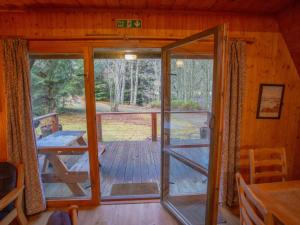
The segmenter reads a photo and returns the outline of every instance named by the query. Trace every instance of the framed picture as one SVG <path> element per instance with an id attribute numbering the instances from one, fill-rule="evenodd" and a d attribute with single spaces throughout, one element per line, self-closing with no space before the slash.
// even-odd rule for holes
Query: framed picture
<path id="1" fill-rule="evenodd" d="M 258 102 L 257 113 L 257 119 L 279 119 L 281 114 L 281 110 L 283 102 L 283 100 L 285 85 L 277 84 L 261 84 L 260 86 Z"/>

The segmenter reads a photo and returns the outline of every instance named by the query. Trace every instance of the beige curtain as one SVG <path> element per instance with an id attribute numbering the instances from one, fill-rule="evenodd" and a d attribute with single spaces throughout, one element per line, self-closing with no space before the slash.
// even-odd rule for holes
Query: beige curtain
<path id="1" fill-rule="evenodd" d="M 237 192 L 235 181 L 235 174 L 238 170 L 239 157 L 240 141 L 241 120 L 242 118 L 243 96 L 245 73 L 245 42 L 234 40 L 229 42 L 228 57 L 228 69 L 226 93 L 224 116 L 224 133 L 222 157 L 222 185 L 223 183 L 222 192 L 222 200 L 229 206 L 233 206 L 238 203 Z"/>
<path id="2" fill-rule="evenodd" d="M 11 162 L 17 163 L 21 162 L 24 163 L 25 171 L 25 206 L 27 214 L 29 215 L 45 210 L 45 200 L 38 168 L 38 162 L 37 153 L 33 130 L 32 126 L 31 109 L 30 84 L 29 58 L 28 55 L 27 42 L 24 40 L 15 40 L 9 39 L 7 40 L 2 40 L 4 65 L 4 73 L 7 91 L 7 122 L 8 136 L 7 140 L 8 148 L 8 155 Z"/>

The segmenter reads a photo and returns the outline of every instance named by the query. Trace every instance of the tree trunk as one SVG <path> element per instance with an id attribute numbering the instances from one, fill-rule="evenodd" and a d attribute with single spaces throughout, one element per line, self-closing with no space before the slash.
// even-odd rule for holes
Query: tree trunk
<path id="1" fill-rule="evenodd" d="M 158 83 L 157 82 L 154 89 L 155 93 L 155 98 L 153 98 L 159 101 L 160 99 L 160 85 L 161 85 L 160 83 L 161 71 L 158 69 L 160 68 L 158 63 L 155 59 L 154 61 L 154 66 L 155 80 L 160 82 Z"/>
<path id="2" fill-rule="evenodd" d="M 134 85 L 133 82 L 133 64 L 131 61 L 130 65 L 131 63 L 130 70 L 130 104 L 133 104 L 133 88 L 134 90 L 133 85 Z"/>
<path id="3" fill-rule="evenodd" d="M 135 80 L 134 93 L 133 104 L 136 105 L 137 101 L 137 97 L 138 83 L 139 67 L 139 62 L 137 59 L 136 67 Z"/>

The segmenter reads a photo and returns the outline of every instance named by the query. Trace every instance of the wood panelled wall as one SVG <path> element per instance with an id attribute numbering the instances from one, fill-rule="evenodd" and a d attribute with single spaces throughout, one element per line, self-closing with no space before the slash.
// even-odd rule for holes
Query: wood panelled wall
<path id="1" fill-rule="evenodd" d="M 278 20 L 280 28 L 281 31 L 287 44 L 299 74 L 300 72 L 300 28 L 299 24 L 300 18 L 300 2 L 298 1 L 292 5 L 288 8 L 280 13 L 278 16 Z"/>
<path id="2" fill-rule="evenodd" d="M 126 12 L 122 11 L 108 12 L 104 11 L 94 12 L 69 12 L 65 13 L 61 12 L 38 12 L 3 13 L 0 17 L 0 36 L 20 36 L 31 39 L 39 39 L 56 38 L 60 39 L 79 38 L 90 38 L 94 35 L 110 36 L 125 35 L 129 36 L 170 38 L 175 37 L 184 37 L 222 23 L 229 23 L 230 36 L 250 38 L 255 38 L 255 43 L 247 45 L 246 78 L 246 87 L 244 99 L 243 117 L 241 138 L 242 146 L 285 146 L 287 150 L 290 177 L 300 178 L 300 166 L 298 162 L 300 158 L 297 135 L 298 126 L 296 122 L 299 118 L 300 96 L 300 79 L 286 45 L 279 31 L 277 22 L 274 18 L 268 17 L 231 14 L 224 14 L 206 13 L 192 14 L 160 12 Z M 284 83 L 286 87 L 282 116 L 281 120 L 256 120 L 256 112 L 259 87 L 260 83 Z M 116 29 L 114 23 L 115 18 L 137 18 L 143 20 L 143 29 Z M 131 45 L 130 40 L 123 43 Z M 135 45 L 139 45 L 139 41 L 134 41 Z"/>
<path id="3" fill-rule="evenodd" d="M 242 121 L 242 126 L 241 143 L 243 148 L 264 146 L 269 147 L 277 147 L 281 146 L 286 147 L 287 151 L 288 170 L 290 177 L 296 178 L 300 178 L 299 174 L 300 166 L 298 162 L 300 158 L 299 139 L 297 133 L 299 122 L 300 96 L 300 80 L 297 71 L 281 33 L 259 33 L 256 37 L 256 43 L 247 47 L 246 74 L 244 103 Z M 281 118 L 280 120 L 264 119 L 256 119 L 256 112 L 257 108 L 259 85 L 262 83 L 281 84 L 285 84 L 286 86 Z"/>
<path id="4" fill-rule="evenodd" d="M 230 14 L 203 13 L 199 14 L 192 13 L 158 12 L 152 11 L 143 13 L 119 11 L 111 12 L 103 10 L 95 12 L 78 12 L 74 11 L 62 12 L 47 12 L 7 13 L 2 13 L 0 20 L 1 35 L 21 35 L 27 37 L 37 38 L 62 37 L 90 37 L 94 35 L 131 35 L 159 37 L 184 37 L 200 31 L 206 28 L 215 26 L 221 23 L 230 23 L 230 31 L 259 31 L 263 32 L 270 31 L 278 31 L 278 26 L 276 21 L 270 17 Z M 115 25 L 115 19 L 122 18 L 142 19 L 143 23 L 143 29 L 117 29 Z"/>

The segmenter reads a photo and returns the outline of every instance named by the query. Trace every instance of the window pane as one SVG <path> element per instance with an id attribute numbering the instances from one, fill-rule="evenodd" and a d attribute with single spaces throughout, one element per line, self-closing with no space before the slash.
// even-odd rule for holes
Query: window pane
<path id="1" fill-rule="evenodd" d="M 213 59 L 193 58 L 190 59 L 181 57 L 177 55 L 173 55 L 171 59 L 171 92 L 170 133 L 170 145 L 176 145 L 209 144 L 209 130 L 208 126 L 210 118 L 212 94 L 212 85 L 213 63 Z"/>
<path id="2" fill-rule="evenodd" d="M 188 220 L 190 224 L 205 224 L 206 203 L 207 183 L 207 176 L 206 176 L 186 165 L 180 161 L 171 156 L 170 157 L 170 166 L 169 179 L 170 189 L 166 199 L 172 205 L 176 208 L 178 212 L 182 215 Z"/>
<path id="3" fill-rule="evenodd" d="M 30 56 L 31 76 L 31 90 L 33 121 L 33 125 L 38 149 L 39 165 L 42 175 L 42 179 L 46 197 L 82 197 L 90 195 L 89 163 L 87 150 L 88 140 L 87 133 L 86 108 L 84 82 L 84 61 L 81 56 L 59 55 Z M 81 147 L 81 150 L 71 151 L 67 149 L 74 147 Z M 44 148 L 53 148 L 48 150 Z"/>
<path id="4" fill-rule="evenodd" d="M 160 123 L 161 119 L 160 108 L 160 88 L 161 70 L 160 49 L 95 49 L 94 56 L 95 93 L 97 120 L 97 127 L 98 143 L 106 149 L 105 153 L 101 154 L 101 148 L 99 152 L 101 163 L 101 197 L 106 200 L 108 199 L 137 198 L 148 198 L 159 197 L 160 188 Z M 125 57 L 127 51 L 135 52 L 137 58 L 134 60 L 126 60 Z"/>
<path id="5" fill-rule="evenodd" d="M 86 112 L 86 107 L 84 91 L 84 75 L 83 59 L 68 59 L 64 58 L 60 59 L 54 58 L 50 59 L 48 58 L 44 59 L 35 57 L 30 59 L 31 71 L 31 86 L 32 108 L 35 132 L 37 140 L 37 145 L 42 147 L 47 146 L 70 146 L 87 145 Z M 55 143 L 51 138 L 47 137 L 54 132 L 58 132 L 60 139 L 55 137 Z"/>

